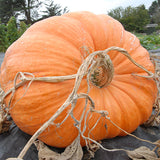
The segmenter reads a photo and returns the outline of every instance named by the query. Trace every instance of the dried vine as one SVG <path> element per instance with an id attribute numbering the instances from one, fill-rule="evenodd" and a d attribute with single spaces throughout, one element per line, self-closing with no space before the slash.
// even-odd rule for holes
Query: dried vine
<path id="1" fill-rule="evenodd" d="M 62 125 L 69 116 L 71 116 L 75 122 L 75 126 L 78 130 L 79 131 L 79 135 L 77 136 L 81 136 L 85 141 L 88 148 L 90 147 L 90 142 L 92 142 L 103 149 L 109 151 L 118 151 L 120 150 L 127 151 L 123 149 L 107 149 L 103 147 L 100 143 L 90 138 L 90 132 L 95 128 L 98 123 L 99 119 L 103 117 L 108 120 L 115 126 L 125 133 L 138 139 L 155 145 L 159 145 L 159 144 L 145 140 L 139 138 L 125 131 L 115 124 L 110 118 L 107 111 L 99 111 L 95 110 L 94 103 L 90 96 L 88 95 L 90 88 L 90 81 L 92 81 L 94 85 L 96 85 L 101 88 L 102 86 L 107 85 L 111 82 L 113 75 L 114 70 L 112 68 L 112 64 L 108 55 L 107 54 L 108 52 L 113 50 L 121 52 L 124 55 L 135 65 L 143 70 L 148 73 L 148 76 L 141 76 L 143 77 L 156 79 L 155 75 L 133 60 L 127 51 L 121 48 L 117 47 L 112 47 L 102 51 L 98 51 L 94 52 L 87 57 L 79 68 L 77 74 L 73 75 L 53 77 L 36 77 L 31 73 L 24 73 L 20 72 L 15 76 L 14 83 L 14 87 L 2 95 L 1 100 L 1 104 L 3 104 L 4 98 L 9 95 L 11 95 L 10 100 L 8 104 L 8 108 L 14 106 L 10 106 L 15 93 L 18 88 L 22 86 L 27 82 L 29 82 L 26 90 L 24 94 L 21 98 L 24 96 L 33 81 L 53 82 L 51 83 L 59 82 L 75 78 L 75 84 L 73 89 L 71 93 L 64 103 L 50 119 L 41 126 L 31 138 L 25 146 L 19 155 L 16 159 L 17 160 L 23 159 L 24 156 L 29 148 L 43 131 L 47 128 L 50 124 L 58 126 Z M 98 113 L 101 115 L 100 117 L 95 124 L 90 130 L 87 137 L 83 135 L 87 127 L 87 121 L 89 114 L 90 113 L 94 113 L 94 112 Z M 86 100 L 82 115 L 81 116 L 80 120 L 78 120 L 74 117 L 73 112 L 74 109 L 76 105 L 77 100 L 79 99 L 82 98 Z M 105 69 L 110 71 L 106 73 L 108 74 L 109 78 L 102 82 L 100 81 L 95 81 L 92 76 L 92 73 L 97 72 L 99 71 L 98 67 L 101 67 L 105 72 Z M 55 119 L 59 116 L 61 112 L 69 106 L 71 103 L 71 108 L 69 112 L 62 122 L 58 124 L 54 123 Z M 85 75 L 87 78 L 88 89 L 87 93 L 83 93 L 79 94 L 77 93 L 82 80 Z M 10 113 L 9 112 L 5 107 L 2 107 L 3 111 L 6 115 Z M 88 102 L 90 105 L 88 106 L 90 106 L 88 110 L 87 109 Z M 84 125 L 82 129 L 82 121 L 84 121 Z M 138 75 L 136 76 L 140 76 L 142 75 Z"/>
<path id="2" fill-rule="evenodd" d="M 153 107 L 154 108 L 154 112 L 150 117 L 144 124 L 145 127 L 156 126 L 158 126 L 160 123 L 160 114 L 159 116 L 160 112 L 160 64 L 158 63 L 160 59 L 160 56 L 156 55 L 152 53 L 150 53 L 150 56 L 153 63 L 155 67 L 155 71 L 154 78 L 155 81 L 157 86 L 158 92 L 157 99 L 156 97 L 155 103 Z"/>

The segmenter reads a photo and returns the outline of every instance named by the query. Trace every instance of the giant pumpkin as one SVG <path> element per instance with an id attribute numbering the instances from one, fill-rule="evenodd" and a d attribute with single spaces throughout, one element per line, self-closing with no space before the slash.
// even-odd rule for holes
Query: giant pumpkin
<path id="1" fill-rule="evenodd" d="M 13 87 L 13 81 L 17 72 L 28 72 L 34 74 L 35 77 L 62 76 L 76 74 L 78 69 L 88 55 L 95 51 L 104 50 L 112 46 L 124 48 L 131 56 L 134 60 L 148 70 L 154 73 L 154 67 L 150 60 L 149 53 L 140 44 L 139 40 L 132 34 L 124 30 L 123 26 L 117 21 L 106 15 L 98 15 L 88 12 L 74 12 L 65 14 L 62 16 L 57 16 L 45 19 L 32 25 L 21 37 L 8 48 L 3 62 L 1 66 L 0 79 L 0 84 L 3 90 L 6 92 Z M 156 98 L 157 90 L 154 80 L 133 75 L 133 73 L 140 75 L 147 75 L 144 70 L 136 66 L 126 57 L 117 51 L 110 51 L 108 54 L 114 66 L 114 75 L 110 84 L 99 87 L 92 83 L 90 85 L 90 90 L 89 95 L 95 103 L 95 110 L 108 110 L 108 115 L 114 123 L 124 130 L 130 133 L 134 131 L 139 125 L 144 123 L 149 117 L 152 111 L 152 106 Z M 65 101 L 73 89 L 75 79 L 71 79 L 63 82 L 51 83 L 33 81 L 25 95 L 27 84 L 17 89 L 10 105 L 9 111 L 14 121 L 21 130 L 31 135 L 33 135 L 58 109 Z M 68 117 L 66 121 L 59 127 L 55 125 L 50 125 L 38 138 L 49 145 L 57 147 L 67 147 L 77 137 L 78 131 L 72 118 Z M 98 122 L 95 128 L 91 131 L 90 136 L 95 140 L 99 140 L 124 135 L 124 132 L 102 117 Z M 76 119 L 79 119 L 84 109 L 85 100 L 79 99 L 73 112 Z M 87 123 L 87 128 L 85 134 L 87 136 L 89 131 L 101 116 L 97 113 L 93 113 Z M 87 90 L 86 76 L 82 81 L 78 92 L 84 94 Z M 53 123 L 60 123 L 65 117 L 69 110 L 65 109 Z M 4 100 L 7 106 L 10 99 L 10 94 Z M 85 143 L 81 137 L 81 145 L 84 147 Z"/>

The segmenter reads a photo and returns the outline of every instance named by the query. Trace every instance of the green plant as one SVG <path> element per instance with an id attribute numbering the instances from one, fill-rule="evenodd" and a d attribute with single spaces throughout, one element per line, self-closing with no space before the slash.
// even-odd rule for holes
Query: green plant
<path id="1" fill-rule="evenodd" d="M 6 48 L 7 50 L 8 43 L 6 35 L 6 26 L 0 22 L 0 52 L 5 52 Z"/>
<path id="2" fill-rule="evenodd" d="M 6 34 L 9 43 L 7 44 L 10 45 L 15 41 L 17 40 L 19 36 L 18 35 L 18 31 L 16 22 L 16 18 L 15 17 L 11 17 L 9 21 L 8 20 L 7 29 L 7 36 Z"/>
<path id="3" fill-rule="evenodd" d="M 148 11 L 145 7 L 144 5 L 141 5 L 137 7 L 133 7 L 129 6 L 125 8 L 119 7 L 110 11 L 111 12 L 108 12 L 109 15 L 116 19 L 123 24 L 124 28 L 128 31 L 132 32 L 134 31 L 140 33 L 144 32 L 145 28 L 144 27 L 149 23 L 150 19 Z"/>
<path id="4" fill-rule="evenodd" d="M 27 29 L 29 25 L 26 25 L 24 21 L 21 21 L 20 23 L 20 27 L 18 31 L 18 36 L 20 37 Z"/>
<path id="5" fill-rule="evenodd" d="M 146 35 L 136 34 L 137 36 L 140 40 L 141 45 L 148 50 L 154 50 L 160 48 L 160 35 L 154 34 L 150 35 Z"/>

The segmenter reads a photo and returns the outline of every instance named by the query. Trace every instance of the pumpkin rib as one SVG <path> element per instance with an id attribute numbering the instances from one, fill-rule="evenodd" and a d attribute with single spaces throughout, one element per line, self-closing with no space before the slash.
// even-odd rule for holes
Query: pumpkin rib
<path id="1" fill-rule="evenodd" d="M 106 35 L 109 35 L 105 37 L 109 38 L 108 39 L 107 42 L 108 42 L 106 47 L 108 48 L 114 46 L 121 47 L 121 48 L 123 47 L 124 35 L 126 31 L 125 32 L 124 28 L 121 23 L 120 23 L 116 20 L 107 15 L 97 15 L 101 20 L 103 24 L 104 28 L 104 31 Z M 117 40 L 118 38 L 118 42 Z"/>
<path id="2" fill-rule="evenodd" d="M 60 37 L 64 40 L 66 40 L 68 44 L 68 42 L 69 42 L 79 50 L 80 50 L 81 47 L 85 45 L 86 46 L 92 46 L 93 50 L 94 50 L 93 46 L 94 47 L 92 38 L 91 38 L 89 33 L 84 29 L 80 21 L 76 19 L 74 19 L 70 17 L 60 16 L 61 17 L 57 16 L 59 17 L 52 17 L 42 21 L 45 23 L 41 25 L 41 29 L 39 24 L 38 23 L 38 31 L 37 29 L 37 28 L 33 30 L 33 32 L 37 32 L 40 30 L 41 30 L 40 32 L 44 32 L 46 35 L 46 33 L 52 36 L 52 34 L 55 36 Z M 47 25 L 45 24 L 51 21 L 53 21 L 51 25 L 51 26 L 47 26 L 47 29 L 42 25 Z M 53 27 L 57 28 L 59 29 L 54 30 L 53 31 Z M 64 29 L 67 32 L 63 32 Z M 81 37 L 78 36 L 81 35 Z M 44 30 L 45 28 L 45 31 L 42 30 Z M 48 28 L 49 27 L 49 30 Z M 49 31 L 51 32 L 48 32 Z"/>
<path id="3" fill-rule="evenodd" d="M 57 61 L 55 59 L 54 63 L 59 63 L 57 62 L 61 63 L 62 66 L 64 64 L 60 62 L 59 62 L 62 58 L 63 55 L 63 62 L 66 62 L 66 64 L 70 64 L 67 66 L 71 67 L 71 65 L 70 65 L 72 61 L 74 60 L 76 62 L 73 64 L 77 65 L 78 62 L 78 66 L 76 66 L 77 68 L 78 69 L 81 63 L 79 54 L 79 50 L 71 43 L 66 41 L 68 40 L 63 39 L 60 37 L 55 36 L 54 38 L 56 39 L 56 44 L 58 40 L 59 41 L 61 42 L 56 45 L 61 46 L 61 48 L 57 48 L 60 50 L 56 50 L 56 49 L 55 47 L 54 54 L 51 54 L 50 52 L 49 56 L 50 54 L 52 59 L 50 60 L 57 58 L 58 58 Z M 61 54 L 61 51 L 64 47 L 64 43 L 65 45 L 66 43 L 65 48 L 66 46 L 65 51 L 70 49 L 71 48 L 72 48 L 71 55 L 73 51 L 73 53 L 75 54 L 72 55 L 73 59 L 70 58 L 70 55 L 65 54 L 65 57 L 62 52 Z M 53 45 L 54 44 L 50 44 L 49 49 L 51 45 L 52 47 Z M 71 70 L 75 69 L 72 66 Z M 55 43 L 54 41 L 51 43 Z M 55 67 L 58 65 L 53 66 Z M 76 72 L 75 73 L 78 71 L 76 70 L 75 70 Z M 47 58 L 48 60 L 48 55 Z"/>
<path id="4" fill-rule="evenodd" d="M 132 90 L 132 92 L 125 89 L 128 87 L 130 87 L 134 86 L 128 83 L 127 84 L 123 82 L 117 81 L 115 81 L 117 82 L 111 85 L 113 85 L 121 90 L 127 94 L 128 94 L 131 99 L 137 104 L 138 107 L 139 105 L 139 109 L 143 118 L 141 118 L 140 124 L 144 123 L 149 117 L 151 113 L 152 109 L 153 101 L 152 99 L 148 104 L 149 99 L 147 102 L 147 104 L 146 103 L 146 99 L 149 97 L 151 97 L 151 94 L 147 94 L 149 95 L 145 97 L 148 97 L 144 99 L 144 94 L 145 96 L 147 92 L 144 93 L 142 91 L 141 93 L 139 92 L 143 89 L 139 89 L 138 85 L 136 88 L 137 91 Z M 138 95 L 142 98 L 139 100 L 137 100 Z M 143 93 L 143 97 L 142 95 L 142 92 Z M 151 98 L 154 99 L 154 98 L 155 97 Z M 146 105 L 144 105 L 145 103 Z"/>
<path id="5" fill-rule="evenodd" d="M 146 51 L 146 50 L 141 47 L 139 47 L 139 49 L 138 47 L 132 55 L 131 55 L 134 60 L 148 70 L 152 72 L 154 72 L 154 67 L 152 63 L 150 63 L 150 60 L 149 55 Z M 124 75 L 122 74 L 137 73 L 145 73 L 145 71 L 140 68 L 136 66 L 130 61 L 126 58 L 121 64 L 114 66 L 115 70 L 116 70 L 116 74 L 120 74 Z M 139 52 L 139 53 L 138 57 L 137 54 L 135 53 Z M 125 67 L 125 66 L 129 66 L 130 67 Z M 141 54 L 142 53 L 144 54 Z"/>
<path id="6" fill-rule="evenodd" d="M 35 64 L 36 66 L 35 62 L 38 63 L 40 62 L 38 61 L 37 60 L 37 55 L 35 55 L 35 58 L 30 60 L 30 58 L 28 63 L 26 58 L 24 64 L 23 61 L 19 62 L 19 63 L 23 63 L 21 68 L 21 71 L 25 71 L 26 73 L 26 71 L 34 73 L 38 72 L 37 71 L 37 69 L 35 69 Z M 70 68 L 68 72 L 71 74 L 75 74 L 77 72 L 71 64 L 73 64 L 72 58 L 71 60 L 68 55 L 66 58 L 70 61 L 67 63 L 66 61 L 62 60 L 61 60 L 62 62 L 54 60 L 53 62 L 55 62 L 52 64 L 56 63 L 60 63 L 58 64 L 62 66 L 61 67 L 65 64 L 67 64 L 69 68 Z M 60 70 L 60 69 L 61 68 L 54 69 L 56 66 L 59 66 L 57 65 L 53 66 L 50 66 L 50 70 L 52 71 L 50 71 L 54 77 L 53 72 L 54 74 L 53 70 L 55 70 L 55 73 L 57 70 L 57 69 Z M 65 75 L 69 74 L 65 72 L 67 68 L 66 67 L 65 65 L 63 69 L 61 69 L 61 71 L 63 71 L 61 75 L 64 75 L 67 74 Z M 16 65 L 12 64 L 14 65 L 10 65 L 10 69 L 11 67 L 14 72 L 14 67 L 17 71 L 19 69 Z M 44 53 L 43 55 L 43 51 L 41 55 L 40 56 L 40 52 L 39 55 L 39 60 L 41 60 L 41 56 L 43 57 L 43 60 L 45 58 Z M 77 61 L 76 60 L 78 56 L 73 56 L 73 58 L 75 62 L 74 64 L 77 64 Z M 46 63 L 45 61 L 43 62 L 42 60 L 42 65 L 44 64 L 45 65 L 49 65 L 49 63 L 48 62 L 51 62 L 49 61 Z M 45 66 L 40 66 L 39 65 L 38 70 L 39 70 L 45 68 Z M 13 78 L 15 77 L 11 78 L 10 78 L 8 75 L 7 79 L 15 79 Z M 50 74 L 48 75 L 46 73 L 46 76 L 51 76 Z M 44 76 L 44 73 L 42 73 L 41 76 Z M 65 56 L 63 56 L 64 58 L 62 59 L 65 59 Z M 27 65 L 29 67 L 26 67 L 25 65 Z M 30 68 L 28 65 L 32 66 Z M 45 57 L 48 59 L 48 56 Z M 31 68 L 32 69 L 34 69 L 32 72 Z M 59 71 L 57 73 L 61 73 Z M 78 49 L 77 52 L 79 53 Z M 59 56 L 62 57 L 62 56 L 63 55 Z M 22 69 L 25 68 L 25 70 Z M 31 69 L 29 70 L 28 68 L 29 68 Z M 62 48 L 64 51 L 63 47 Z M 80 61 L 79 64 L 80 66 Z M 56 74 L 59 75 L 61 74 Z M 6 72 L 8 72 L 7 70 Z M 15 72 L 17 72 L 16 70 Z M 78 69 L 78 66 L 77 67 Z"/>
<path id="7" fill-rule="evenodd" d="M 137 106 L 134 101 L 133 101 L 131 97 L 129 97 L 127 93 L 125 91 L 118 88 L 112 84 L 112 91 L 114 88 L 114 93 L 112 93 L 112 95 L 116 101 L 121 110 L 122 115 L 123 119 L 121 124 L 118 123 L 120 122 L 115 122 L 115 121 L 111 119 L 113 118 L 110 119 L 120 127 L 126 131 L 130 133 L 138 127 L 135 126 L 139 125 L 138 123 L 141 118 L 140 117 Z M 124 132 L 122 131 L 120 131 L 119 135 L 124 135 Z M 132 110 L 130 105 L 128 110 L 128 104 L 132 105 Z M 130 111 L 133 111 L 131 112 L 135 115 L 132 115 Z M 123 98 L 121 97 L 123 95 Z M 114 94 L 117 93 L 119 94 Z M 135 117 L 136 114 L 136 119 Z M 122 95 L 120 96 L 118 95 Z"/>
<path id="8" fill-rule="evenodd" d="M 124 40 L 125 40 L 124 37 L 126 31 L 125 31 L 123 26 L 116 20 L 115 20 L 109 16 L 107 15 L 97 15 L 101 20 L 103 24 L 104 28 L 104 30 L 105 34 L 108 39 L 105 41 L 107 41 L 105 47 L 106 47 L 105 49 L 110 47 L 115 46 L 123 48 Z M 122 55 L 118 55 L 121 54 L 117 51 L 111 51 L 108 53 L 113 63 L 115 64 L 117 63 L 116 61 L 120 59 L 118 58 Z"/>
<path id="9" fill-rule="evenodd" d="M 146 78 L 134 76 L 128 75 L 124 75 L 122 76 L 116 76 L 116 78 L 114 78 L 112 85 L 114 85 L 119 82 L 119 83 L 123 83 L 125 87 L 125 83 L 126 85 L 130 85 L 133 86 L 129 88 L 131 88 L 131 89 L 135 87 L 139 89 L 143 89 L 141 90 L 147 92 L 145 93 L 150 93 L 150 90 L 153 89 L 152 93 L 153 91 L 153 94 L 156 90 L 156 88 L 154 82 L 152 83 L 150 83 L 151 80 L 150 79 L 146 80 L 144 79 Z M 150 85 L 147 84 L 149 83 Z M 141 82 L 140 80 L 141 78 Z M 131 81 L 128 81 L 129 80 Z M 155 96 L 154 97 L 155 99 Z"/>
<path id="10" fill-rule="evenodd" d="M 122 48 L 123 48 L 129 52 L 130 53 L 134 52 L 138 47 L 141 47 L 139 39 L 133 34 L 127 31 L 126 30 L 124 35 L 126 36 L 124 36 L 125 42 L 123 44 Z"/>
<path id="11" fill-rule="evenodd" d="M 113 138 L 113 135 L 116 136 L 118 135 L 117 130 L 119 133 L 119 129 L 118 129 L 110 123 L 107 122 L 107 128 L 108 128 L 106 131 L 105 125 L 105 121 L 104 117 L 101 117 L 101 118 L 96 127 L 96 128 L 93 129 L 91 133 L 91 137 L 98 140 L 106 138 L 109 138 L 108 135 L 112 135 Z M 105 105 L 106 106 L 105 102 L 104 93 L 103 94 L 104 89 L 102 89 L 98 90 L 95 86 L 91 86 L 91 89 L 89 94 L 90 96 L 93 100 L 95 104 L 95 110 L 101 111 L 99 110 L 104 110 Z M 100 115 L 96 113 L 92 113 L 92 117 L 89 122 L 88 124 L 89 129 L 91 129 L 96 123 L 100 116 Z M 97 90 L 98 92 L 100 94 L 97 94 Z M 107 90 L 108 94 L 110 93 Z M 107 109 L 106 111 L 108 111 Z"/>
<path id="12" fill-rule="evenodd" d="M 33 82 L 31 87 L 28 91 L 24 98 L 20 101 L 17 103 L 21 104 L 19 105 L 24 107 L 17 108 L 17 112 L 16 113 L 21 109 L 20 113 L 19 114 L 23 113 L 24 116 L 23 110 L 25 112 L 27 113 L 25 114 L 34 113 L 36 114 L 36 112 L 39 113 L 38 110 L 42 111 L 42 114 L 44 114 L 51 111 L 52 112 L 52 108 L 54 108 L 56 108 L 53 110 L 57 110 L 60 106 L 59 107 L 60 102 L 63 104 L 65 100 L 69 95 L 69 91 L 70 93 L 74 84 L 73 81 L 75 80 L 70 80 L 67 82 L 61 82 L 61 85 L 58 86 L 58 84 L 47 84 L 44 82 Z M 51 94 L 50 100 L 52 99 L 52 101 L 47 102 L 54 106 L 52 107 L 51 109 L 46 103 L 46 99 L 48 94 Z M 30 98 L 31 97 L 33 98 L 34 106 L 36 105 L 38 107 L 35 107 L 31 110 L 29 110 L 31 105 L 32 105 L 32 102 L 29 102 Z M 17 93 L 17 98 L 18 100 L 21 96 L 21 90 L 18 90 Z M 40 91 L 44 90 L 46 91 L 43 91 L 43 95 L 44 94 L 47 96 L 43 96 Z M 38 96 L 42 96 L 43 97 L 39 100 Z M 42 103 L 44 106 L 44 107 L 40 107 L 41 105 Z M 35 88 L 35 89 L 30 91 L 31 88 Z M 56 88 L 53 91 L 52 87 Z M 16 101 L 11 102 L 14 104 L 15 102 Z M 44 88 L 39 88 L 42 86 Z M 65 86 L 70 86 L 67 88 Z M 67 89 L 64 90 L 64 87 Z M 47 107 L 48 109 L 46 110 L 46 108 Z M 46 112 L 44 112 L 45 109 L 46 111 Z M 11 113 L 12 115 L 14 114 L 12 113 Z M 28 103 L 28 108 L 27 106 Z M 21 89 L 23 89 L 22 87 Z M 58 103 L 58 107 L 57 105 Z M 46 106 L 45 108 L 45 104 Z M 53 104 L 54 102 L 54 105 Z"/>
<path id="13" fill-rule="evenodd" d="M 39 93 L 33 95 L 32 93 L 28 91 L 28 94 L 31 95 L 32 98 L 36 100 L 34 101 L 38 101 L 36 99 L 39 95 L 39 94 L 43 97 L 44 97 L 39 103 L 39 104 L 43 104 L 45 106 L 41 107 L 37 107 L 31 110 L 25 110 L 26 114 L 32 113 L 30 114 L 35 113 L 39 111 L 42 111 L 43 114 L 43 111 L 51 107 L 48 107 L 47 102 L 50 103 L 49 101 L 53 101 L 54 99 L 54 103 L 57 104 L 61 103 L 60 102 L 62 103 L 62 99 L 63 100 L 67 97 L 65 96 L 68 91 L 68 90 L 65 89 L 63 92 L 63 95 L 61 89 L 55 91 L 53 92 L 57 92 L 57 96 L 58 95 L 61 97 L 57 99 L 53 98 L 50 97 L 50 99 L 46 99 L 48 94 L 50 94 L 54 91 L 52 90 L 51 92 L 51 89 L 48 93 L 47 90 L 45 94 L 43 92 L 43 95 Z M 26 101 L 30 99 L 30 96 L 26 95 L 26 97 L 25 95 Z M 52 83 L 52 87 L 56 87 L 53 85 Z M 38 88 L 38 92 L 40 89 L 41 88 Z M 21 106 L 22 104 L 23 103 L 25 102 L 21 102 Z M 59 107 L 56 107 L 57 110 Z M 51 112 L 49 111 L 47 110 L 47 112 Z M 44 87 L 44 88 L 45 89 L 47 87 Z M 29 102 L 28 103 L 30 106 Z M 32 104 L 35 105 L 37 104 Z M 42 83 L 40 84 L 42 85 Z M 57 105 L 53 105 L 55 106 Z M 21 114 L 20 112 L 19 114 Z M 44 84 L 43 85 L 45 86 Z M 61 94 L 58 94 L 59 93 Z M 54 95 L 53 96 L 54 98 Z M 43 100 L 44 99 L 46 100 Z"/>
<path id="14" fill-rule="evenodd" d="M 80 22 L 85 30 L 89 33 L 92 38 L 95 47 L 95 51 L 99 50 L 103 50 L 107 48 L 108 48 L 107 43 L 106 36 L 104 32 L 104 26 L 101 19 L 96 15 L 92 13 L 88 12 L 72 12 L 71 14 L 69 13 L 62 15 L 66 17 L 70 17 L 79 21 L 80 21 Z M 95 26 L 95 22 L 96 20 L 96 24 Z"/>
<path id="15" fill-rule="evenodd" d="M 133 85 L 133 87 L 142 88 L 143 86 L 143 91 L 147 91 L 147 93 L 149 92 L 150 94 L 149 90 L 150 92 L 152 88 L 153 90 L 152 92 L 154 93 L 156 91 L 156 87 L 155 82 L 150 79 L 149 79 L 142 77 L 132 75 L 126 74 L 122 75 L 124 76 L 120 75 L 115 75 L 114 80 L 113 79 L 112 84 L 116 84 L 117 82 L 121 82 L 126 84 Z M 152 94 L 155 95 L 157 94 Z"/>
<path id="16" fill-rule="evenodd" d="M 43 110 L 46 108 L 44 108 L 41 110 L 42 112 L 42 114 L 38 116 L 41 116 L 43 120 L 41 123 L 40 118 L 36 118 L 39 122 L 40 121 L 39 123 L 35 124 L 34 125 L 32 121 L 36 119 L 35 118 L 34 117 L 30 123 L 30 125 L 22 125 L 24 126 L 20 128 L 25 131 L 25 132 L 29 134 L 34 134 L 27 131 L 29 127 L 31 131 L 32 130 L 36 131 L 39 127 L 40 126 L 46 121 L 48 120 L 48 117 L 45 121 L 45 117 L 43 116 L 48 115 L 49 115 L 48 113 L 50 113 L 50 114 L 50 118 L 54 113 L 52 115 L 52 111 L 50 112 L 50 111 L 53 107 L 49 110 L 45 110 L 48 112 L 44 112 Z M 76 113 L 76 118 L 78 118 L 81 114 L 83 110 L 83 108 L 76 108 L 78 109 L 74 108 L 77 110 L 73 111 L 77 113 L 78 110 L 79 114 L 78 116 Z M 18 126 L 21 126 L 17 120 L 16 123 Z M 64 98 L 61 96 L 60 95 L 61 99 L 67 99 L 65 98 Z M 13 117 L 15 116 L 11 111 L 11 113 Z M 45 136 L 43 135 L 42 137 L 45 137 L 48 135 L 45 133 L 46 134 Z M 61 100 L 59 98 L 59 102 L 60 100 L 62 104 L 63 104 Z M 82 103 L 80 99 L 81 104 L 85 104 L 83 102 Z M 83 87 L 83 85 L 81 88 L 84 90 Z M 56 109 L 53 110 L 57 110 L 59 107 L 57 106 L 58 108 Z M 24 117 L 25 122 L 27 120 L 25 120 L 26 118 Z M 34 112 L 38 112 L 37 110 Z M 67 83 L 67 82 L 68 81 L 64 82 Z M 85 85 L 87 83 L 83 84 Z M 64 95 L 66 94 L 64 93 L 63 93 Z M 23 103 L 23 102 L 24 101 L 20 102 Z M 60 119 L 63 120 L 63 118 Z M 21 121 L 23 121 L 22 118 Z M 68 87 L 71 88 L 73 87 Z M 41 136 L 39 137 L 40 138 L 41 138 Z M 71 84 L 73 84 L 72 82 Z M 52 85 L 54 85 L 53 83 Z M 56 90 L 55 92 L 57 92 Z M 67 97 L 66 95 L 65 97 Z M 24 116 L 24 114 L 22 115 Z M 27 116 L 29 116 L 28 114 Z M 38 117 L 37 115 L 36 117 Z M 24 105 L 25 107 L 25 104 Z M 17 117 L 17 114 L 16 115 Z"/>
<path id="17" fill-rule="evenodd" d="M 110 98 L 113 97 L 114 93 L 112 93 L 112 88 L 113 87 L 109 86 L 105 88 L 104 87 L 104 92 L 107 96 L 109 93 L 110 97 L 109 98 L 104 98 L 105 103 L 104 104 L 106 105 L 104 105 L 106 112 L 107 110 L 109 114 L 108 116 L 116 123 L 118 120 L 118 125 L 121 126 L 123 122 L 122 119 L 121 109 L 120 108 L 117 102 L 118 101 L 113 98 Z M 120 134 L 120 130 L 108 121 L 107 126 L 107 133 L 106 138 L 111 138 L 119 135 Z M 112 110 L 113 106 L 114 108 L 112 112 Z M 112 137 L 110 136 L 111 134 L 112 136 Z M 108 94 L 105 93 L 107 92 Z M 114 116 L 117 115 L 119 116 Z"/>
<path id="18" fill-rule="evenodd" d="M 118 54 L 115 58 L 113 62 L 113 64 L 116 64 L 115 68 L 116 70 L 116 67 L 120 66 L 124 63 L 126 63 L 126 61 L 131 63 L 128 59 L 128 58 L 123 55 L 124 56 L 120 55 L 123 53 L 116 53 Z M 135 50 L 129 51 L 128 48 L 124 45 L 123 44 L 122 48 L 126 49 L 132 58 L 134 58 L 134 56 L 135 54 L 133 53 L 137 53 L 133 51 Z M 141 47 L 139 42 L 139 45 L 134 48 L 136 50 L 140 47 Z M 112 53 L 109 53 L 110 56 Z M 126 42 L 127 44 L 130 42 Z"/>
<path id="19" fill-rule="evenodd" d="M 89 17 L 91 21 L 91 18 L 88 16 L 93 16 L 92 19 L 93 17 L 96 18 L 96 16 L 92 13 L 88 12 L 84 12 L 88 15 L 87 16 L 82 12 L 72 12 L 72 14 L 68 13 L 67 13 L 61 16 L 72 18 L 70 19 L 74 19 L 80 22 L 82 26 L 87 33 L 89 33 L 90 36 L 93 42 L 94 47 L 96 47 L 96 44 L 94 38 L 93 33 L 92 35 L 89 29 L 89 26 L 88 26 L 90 22 L 88 20 Z M 94 49 L 97 50 L 96 48 Z"/>

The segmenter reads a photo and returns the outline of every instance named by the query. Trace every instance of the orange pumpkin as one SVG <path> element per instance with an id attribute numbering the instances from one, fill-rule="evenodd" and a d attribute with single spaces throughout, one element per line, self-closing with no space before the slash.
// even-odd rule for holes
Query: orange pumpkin
<path id="1" fill-rule="evenodd" d="M 82 48 L 85 46 L 90 52 L 107 49 L 112 46 L 121 47 L 128 51 L 134 60 L 150 71 L 154 73 L 154 67 L 150 60 L 147 50 L 142 47 L 138 39 L 132 34 L 124 30 L 123 26 L 117 21 L 106 15 L 96 15 L 89 12 L 74 12 L 65 14 L 62 16 L 57 16 L 46 19 L 36 23 L 29 28 L 21 37 L 8 48 L 3 62 L 1 67 L 0 80 L 0 85 L 5 92 L 13 87 L 13 81 L 17 72 L 28 72 L 33 73 L 35 77 L 58 76 L 62 76 L 76 74 L 79 67 L 82 63 L 86 53 Z M 110 85 L 100 88 L 91 84 L 89 95 L 95 103 L 95 109 L 108 111 L 110 119 L 121 128 L 128 132 L 133 132 L 137 127 L 148 119 L 152 111 L 152 106 L 156 98 L 157 90 L 154 80 L 131 75 L 134 73 L 142 75 L 147 75 L 144 71 L 133 64 L 123 55 L 116 51 L 110 51 L 109 54 L 114 66 L 114 76 Z M 25 95 L 21 98 L 25 91 L 27 84 L 17 89 L 10 108 L 10 113 L 14 121 L 21 130 L 31 135 L 49 119 L 58 109 L 64 102 L 72 91 L 74 84 L 74 80 L 67 80 L 67 81 L 56 83 L 33 82 Z M 74 120 L 70 116 L 59 128 L 51 124 L 39 137 L 39 139 L 51 146 L 60 147 L 67 147 L 77 137 L 78 131 L 74 125 Z M 124 133 L 108 121 L 106 121 L 103 117 L 92 131 L 90 135 L 92 139 L 99 140 L 124 135 Z M 74 110 L 74 115 L 78 120 L 82 113 L 85 102 L 85 100 L 79 99 Z M 92 117 L 88 123 L 88 129 L 85 133 L 86 136 L 89 129 L 93 127 L 100 115 L 94 112 Z M 83 78 L 78 93 L 82 93 L 87 91 L 87 85 L 86 78 Z M 55 121 L 54 123 L 60 123 L 68 112 L 66 108 Z M 8 104 L 10 96 L 5 97 L 5 103 Z M 84 147 L 85 143 L 81 137 L 81 145 Z M 107 131 L 104 124 L 107 123 Z"/>

